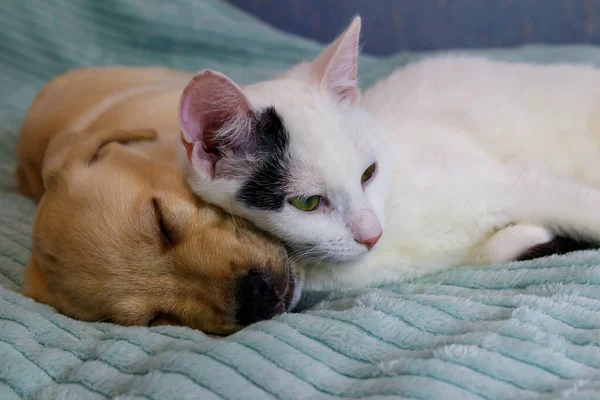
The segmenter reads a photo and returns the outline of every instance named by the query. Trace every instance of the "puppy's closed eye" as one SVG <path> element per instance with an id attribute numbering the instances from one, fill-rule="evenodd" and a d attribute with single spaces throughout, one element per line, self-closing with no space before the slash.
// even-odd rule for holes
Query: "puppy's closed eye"
<path id="1" fill-rule="evenodd" d="M 161 242 L 164 248 L 168 248 L 174 246 L 177 242 L 177 235 L 170 225 L 165 217 L 164 212 L 160 199 L 154 197 L 151 201 L 154 214 L 157 225 L 157 230 L 160 237 Z"/>

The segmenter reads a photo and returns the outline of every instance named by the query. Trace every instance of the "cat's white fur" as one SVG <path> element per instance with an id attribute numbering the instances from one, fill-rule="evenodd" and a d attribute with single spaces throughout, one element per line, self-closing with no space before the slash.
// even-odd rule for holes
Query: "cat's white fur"
<path id="1" fill-rule="evenodd" d="M 600 185 L 600 89 L 600 72 L 590 67 L 573 65 L 541 66 L 495 62 L 475 57 L 439 57 L 419 62 L 397 71 L 368 90 L 360 102 L 355 79 L 360 23 L 357 19 L 315 62 L 303 64 L 275 79 L 240 89 L 221 75 L 217 81 L 234 94 L 233 103 L 248 111 L 274 106 L 289 130 L 293 177 L 291 187 L 293 194 L 320 194 L 328 197 L 332 206 L 318 212 L 302 213 L 288 204 L 278 212 L 249 209 L 234 196 L 249 176 L 242 173 L 216 175 L 202 161 L 192 162 L 191 187 L 204 198 L 250 220 L 288 242 L 300 255 L 304 243 L 310 243 L 304 262 L 308 289 L 322 289 L 363 286 L 414 277 L 460 265 L 511 261 L 533 246 L 550 241 L 557 233 L 600 243 L 600 191 L 594 187 Z M 383 225 L 383 237 L 370 252 L 354 240 L 362 228 L 375 233 L 374 218 Z M 185 123 L 195 113 L 182 105 L 184 142 L 193 143 L 199 137 L 194 127 L 204 123 Z M 378 163 L 376 175 L 364 188 L 360 186 L 360 175 L 375 159 Z M 204 104 L 217 104 L 224 99 L 210 99 L 214 92 L 198 89 L 197 98 L 207 97 Z M 223 166 L 248 156 L 223 156 Z M 210 82 L 211 75 L 199 75 L 199 81 Z"/>
<path id="2" fill-rule="evenodd" d="M 393 173 L 386 209 L 385 234 L 377 248 L 353 266 L 340 268 L 315 269 L 310 273 L 308 286 L 314 288 L 357 286 L 419 276 L 456 265 L 483 264 L 511 261 L 533 246 L 551 241 L 556 233 L 597 242 L 600 238 L 600 192 L 596 189 L 600 184 L 600 89 L 600 71 L 584 65 L 537 65 L 499 62 L 477 57 L 444 56 L 424 60 L 398 70 L 366 91 L 361 103 L 375 118 L 393 156 Z"/>

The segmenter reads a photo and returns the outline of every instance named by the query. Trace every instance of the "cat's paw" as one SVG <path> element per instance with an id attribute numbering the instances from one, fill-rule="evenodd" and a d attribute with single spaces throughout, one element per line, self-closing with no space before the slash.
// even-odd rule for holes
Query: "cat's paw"
<path id="1" fill-rule="evenodd" d="M 524 255 L 529 253 L 531 249 L 544 244 L 552 242 L 557 237 L 554 233 L 545 228 L 533 225 L 519 224 L 509 226 L 497 232 L 477 250 L 472 259 L 472 263 L 481 264 L 485 264 L 504 263 L 521 259 Z"/>

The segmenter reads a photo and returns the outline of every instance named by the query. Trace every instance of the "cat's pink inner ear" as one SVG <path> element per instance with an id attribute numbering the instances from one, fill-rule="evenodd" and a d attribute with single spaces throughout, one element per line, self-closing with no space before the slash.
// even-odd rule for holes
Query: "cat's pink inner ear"
<path id="1" fill-rule="evenodd" d="M 182 134 L 182 139 L 189 160 L 197 171 L 205 174 L 210 178 L 214 177 L 216 163 L 227 153 L 235 153 L 247 145 L 251 132 L 252 108 L 239 87 L 227 77 L 215 71 L 207 70 L 196 75 L 183 91 L 179 107 L 179 117 Z"/>
<path id="2" fill-rule="evenodd" d="M 359 51 L 359 42 L 361 26 L 361 19 L 357 16 L 353 20 L 347 29 L 318 56 L 312 63 L 313 72 L 316 76 L 318 81 L 321 86 L 335 97 L 338 101 L 354 103 L 358 100 L 360 96 L 357 79 L 357 67 Z"/>

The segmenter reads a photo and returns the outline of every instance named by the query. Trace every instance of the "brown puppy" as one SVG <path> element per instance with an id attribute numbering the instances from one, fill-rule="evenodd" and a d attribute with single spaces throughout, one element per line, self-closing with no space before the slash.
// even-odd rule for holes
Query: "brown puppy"
<path id="1" fill-rule="evenodd" d="M 185 325 L 214 334 L 229 334 L 248 324 L 287 310 L 299 299 L 300 281 L 282 246 L 245 222 L 202 202 L 188 190 L 179 163 L 183 155 L 175 109 L 160 104 L 175 104 L 171 98 L 187 83 L 189 75 L 161 69 L 110 68 L 97 70 L 81 70 L 65 74 L 50 82 L 35 99 L 24 122 L 18 145 L 19 163 L 15 176 L 22 193 L 40 201 L 35 219 L 31 260 L 26 272 L 25 294 L 72 317 L 89 321 L 110 321 L 125 325 Z"/>

